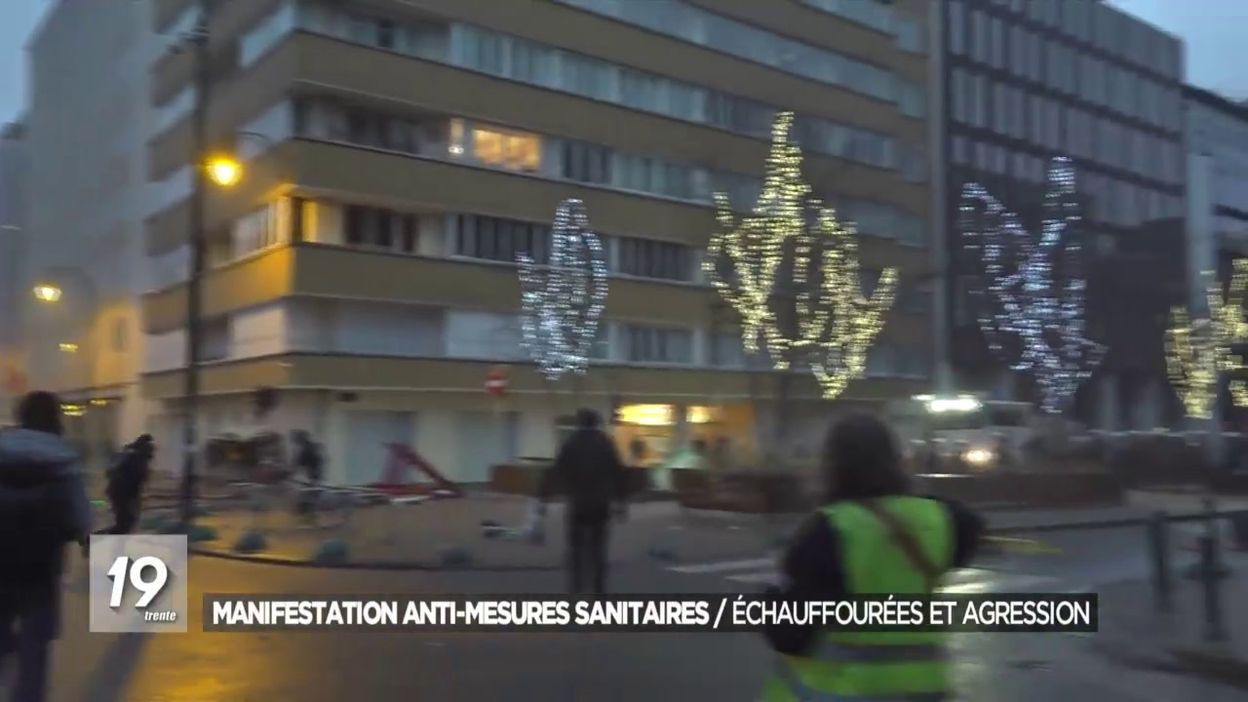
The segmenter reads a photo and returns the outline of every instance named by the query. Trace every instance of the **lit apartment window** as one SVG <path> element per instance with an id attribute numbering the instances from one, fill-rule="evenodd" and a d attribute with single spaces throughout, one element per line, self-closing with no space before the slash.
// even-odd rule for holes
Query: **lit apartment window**
<path id="1" fill-rule="evenodd" d="M 533 172 L 539 170 L 541 163 L 541 144 L 539 136 L 524 133 L 504 131 L 491 128 L 477 127 L 472 131 L 473 147 L 473 155 L 482 164 L 514 170 Z"/>

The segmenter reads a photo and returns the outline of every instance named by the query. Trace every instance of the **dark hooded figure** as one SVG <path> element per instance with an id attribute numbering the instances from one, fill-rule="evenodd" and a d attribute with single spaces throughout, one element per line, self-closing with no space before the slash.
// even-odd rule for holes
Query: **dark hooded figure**
<path id="1" fill-rule="evenodd" d="M 539 494 L 543 503 L 555 492 L 562 492 L 567 498 L 567 537 L 570 592 L 583 593 L 588 585 L 594 593 L 601 594 L 606 592 L 606 576 L 608 524 L 614 504 L 619 515 L 623 516 L 626 497 L 625 472 L 613 441 L 602 429 L 600 416 L 592 410 L 582 409 L 577 412 L 577 429 L 562 446 L 552 467 L 544 477 Z"/>
<path id="2" fill-rule="evenodd" d="M 35 702 L 45 699 L 50 642 L 58 636 L 60 620 L 60 579 L 64 565 L 64 546 L 71 541 L 79 542 L 86 554 L 91 518 L 79 455 L 62 436 L 60 399 L 49 392 L 33 392 L 21 399 L 17 411 L 19 427 L 0 431 L 0 564 L 0 666 L 9 653 L 17 654 L 18 663 L 12 698 L 21 702 Z"/>
<path id="3" fill-rule="evenodd" d="M 154 439 L 148 434 L 143 434 L 125 448 L 109 471 L 106 493 L 114 515 L 114 526 L 108 530 L 109 533 L 119 535 L 132 533 L 137 524 L 141 511 L 142 493 L 150 475 L 150 466 L 155 454 Z"/>

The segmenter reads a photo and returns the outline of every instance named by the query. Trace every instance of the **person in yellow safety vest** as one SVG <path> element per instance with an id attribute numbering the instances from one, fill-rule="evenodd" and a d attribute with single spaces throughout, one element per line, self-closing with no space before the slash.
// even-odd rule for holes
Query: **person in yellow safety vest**
<path id="1" fill-rule="evenodd" d="M 969 563 L 984 532 L 984 519 L 960 505 L 932 498 L 912 496 L 898 446 L 889 427 L 874 416 L 856 415 L 841 420 L 829 431 L 821 459 L 827 494 L 826 504 L 800 529 L 781 561 L 784 585 L 768 589 L 773 597 L 786 600 L 829 600 L 867 594 L 931 594 L 944 572 Z M 778 625 L 766 628 L 765 636 L 778 655 L 774 670 L 763 688 L 764 702 L 902 702 L 952 699 L 950 675 L 941 632 L 874 633 L 819 630 L 812 626 Z"/>

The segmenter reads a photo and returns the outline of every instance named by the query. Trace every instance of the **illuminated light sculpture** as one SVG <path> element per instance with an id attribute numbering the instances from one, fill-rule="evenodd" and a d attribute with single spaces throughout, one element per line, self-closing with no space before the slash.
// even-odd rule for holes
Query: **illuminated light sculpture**
<path id="1" fill-rule="evenodd" d="M 751 213 L 738 220 L 725 194 L 716 192 L 718 231 L 712 236 L 703 266 L 710 283 L 741 318 L 742 345 L 749 354 L 766 350 L 774 369 L 784 371 L 797 360 L 807 361 L 826 399 L 838 397 L 852 380 L 863 376 L 869 347 L 882 328 L 896 290 L 897 270 L 884 270 L 870 299 L 861 292 L 855 229 L 837 222 L 834 211 L 811 197 L 811 187 L 801 178 L 802 150 L 788 138 L 794 115 L 782 111 L 773 125 L 771 150 L 766 161 L 763 189 Z M 777 293 L 777 276 L 787 262 L 792 263 L 792 323 L 784 324 L 775 304 L 789 296 Z"/>
<path id="2" fill-rule="evenodd" d="M 1248 259 L 1236 259 L 1233 264 L 1233 271 L 1228 293 L 1224 296 L 1220 285 L 1209 272 L 1205 274 L 1210 280 L 1205 290 L 1210 318 L 1193 320 L 1183 307 L 1175 307 L 1170 315 L 1172 323 L 1166 334 L 1165 347 L 1167 368 L 1170 380 L 1183 403 L 1187 416 L 1204 419 L 1212 418 L 1222 374 L 1247 370 L 1244 359 L 1233 352 L 1234 344 L 1248 342 L 1248 319 L 1244 306 L 1248 298 Z M 1232 379 L 1229 386 L 1232 402 L 1237 406 L 1248 406 L 1248 387 L 1242 379 Z"/>
<path id="3" fill-rule="evenodd" d="M 518 256 L 521 297 L 521 322 L 523 342 L 530 356 L 548 379 L 555 380 L 567 373 L 584 373 L 595 342 L 608 291 L 608 270 L 601 241 L 591 230 L 583 203 L 577 199 L 567 199 L 557 208 L 551 234 L 549 263 L 543 266 L 525 252 Z"/>
<path id="4" fill-rule="evenodd" d="M 1018 216 L 1006 208 L 977 183 L 964 185 L 960 206 L 962 234 L 978 245 L 987 279 L 988 303 L 977 318 L 992 352 L 1004 358 L 1008 342 L 1017 343 L 1017 357 L 1008 359 L 1012 370 L 1031 372 L 1041 393 L 1040 407 L 1048 413 L 1060 413 L 1071 400 L 1080 383 L 1087 378 L 1103 358 L 1106 348 L 1084 337 L 1086 282 L 1078 272 L 1082 252 L 1077 238 L 1066 234 L 1082 219 L 1075 196 L 1075 175 L 1069 159 L 1055 157 L 1049 169 L 1041 234 L 1037 240 L 1021 224 Z M 1061 269 L 1065 282 L 1058 281 L 1055 269 Z"/>

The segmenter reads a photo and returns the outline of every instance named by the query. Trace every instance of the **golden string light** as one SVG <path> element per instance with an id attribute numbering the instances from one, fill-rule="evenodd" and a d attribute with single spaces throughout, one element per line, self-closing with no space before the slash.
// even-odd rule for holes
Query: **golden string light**
<path id="1" fill-rule="evenodd" d="M 1218 394 L 1220 378 L 1225 374 L 1240 372 L 1246 369 L 1244 359 L 1233 352 L 1236 343 L 1248 343 L 1248 318 L 1245 311 L 1245 303 L 1248 299 L 1248 259 L 1238 259 L 1233 262 L 1233 271 L 1228 291 L 1224 297 L 1219 281 L 1212 279 L 1206 287 L 1206 298 L 1209 310 L 1209 319 L 1192 320 L 1186 309 L 1177 306 L 1171 311 L 1172 326 L 1167 330 L 1165 347 L 1168 375 L 1185 408 L 1188 416 L 1205 419 L 1211 418 Z M 1248 406 L 1248 387 L 1242 379 L 1231 379 L 1229 387 L 1232 402 L 1237 406 Z"/>
<path id="2" fill-rule="evenodd" d="M 795 360 L 807 361 L 826 399 L 838 397 L 852 380 L 863 376 L 871 344 L 880 332 L 895 295 L 897 272 L 893 267 L 883 271 L 870 298 L 861 291 L 856 230 L 837 221 L 834 211 L 810 196 L 811 188 L 801 177 L 802 150 L 788 139 L 794 115 L 780 112 L 773 127 L 771 150 L 767 159 L 763 190 L 751 213 L 738 221 L 725 194 L 716 193 L 720 230 L 711 238 L 704 269 L 713 286 L 741 318 L 743 345 L 748 353 L 766 350 L 775 370 L 787 370 Z M 777 276 L 791 262 L 793 322 L 785 325 L 776 310 L 777 298 L 788 301 L 777 289 Z"/>

